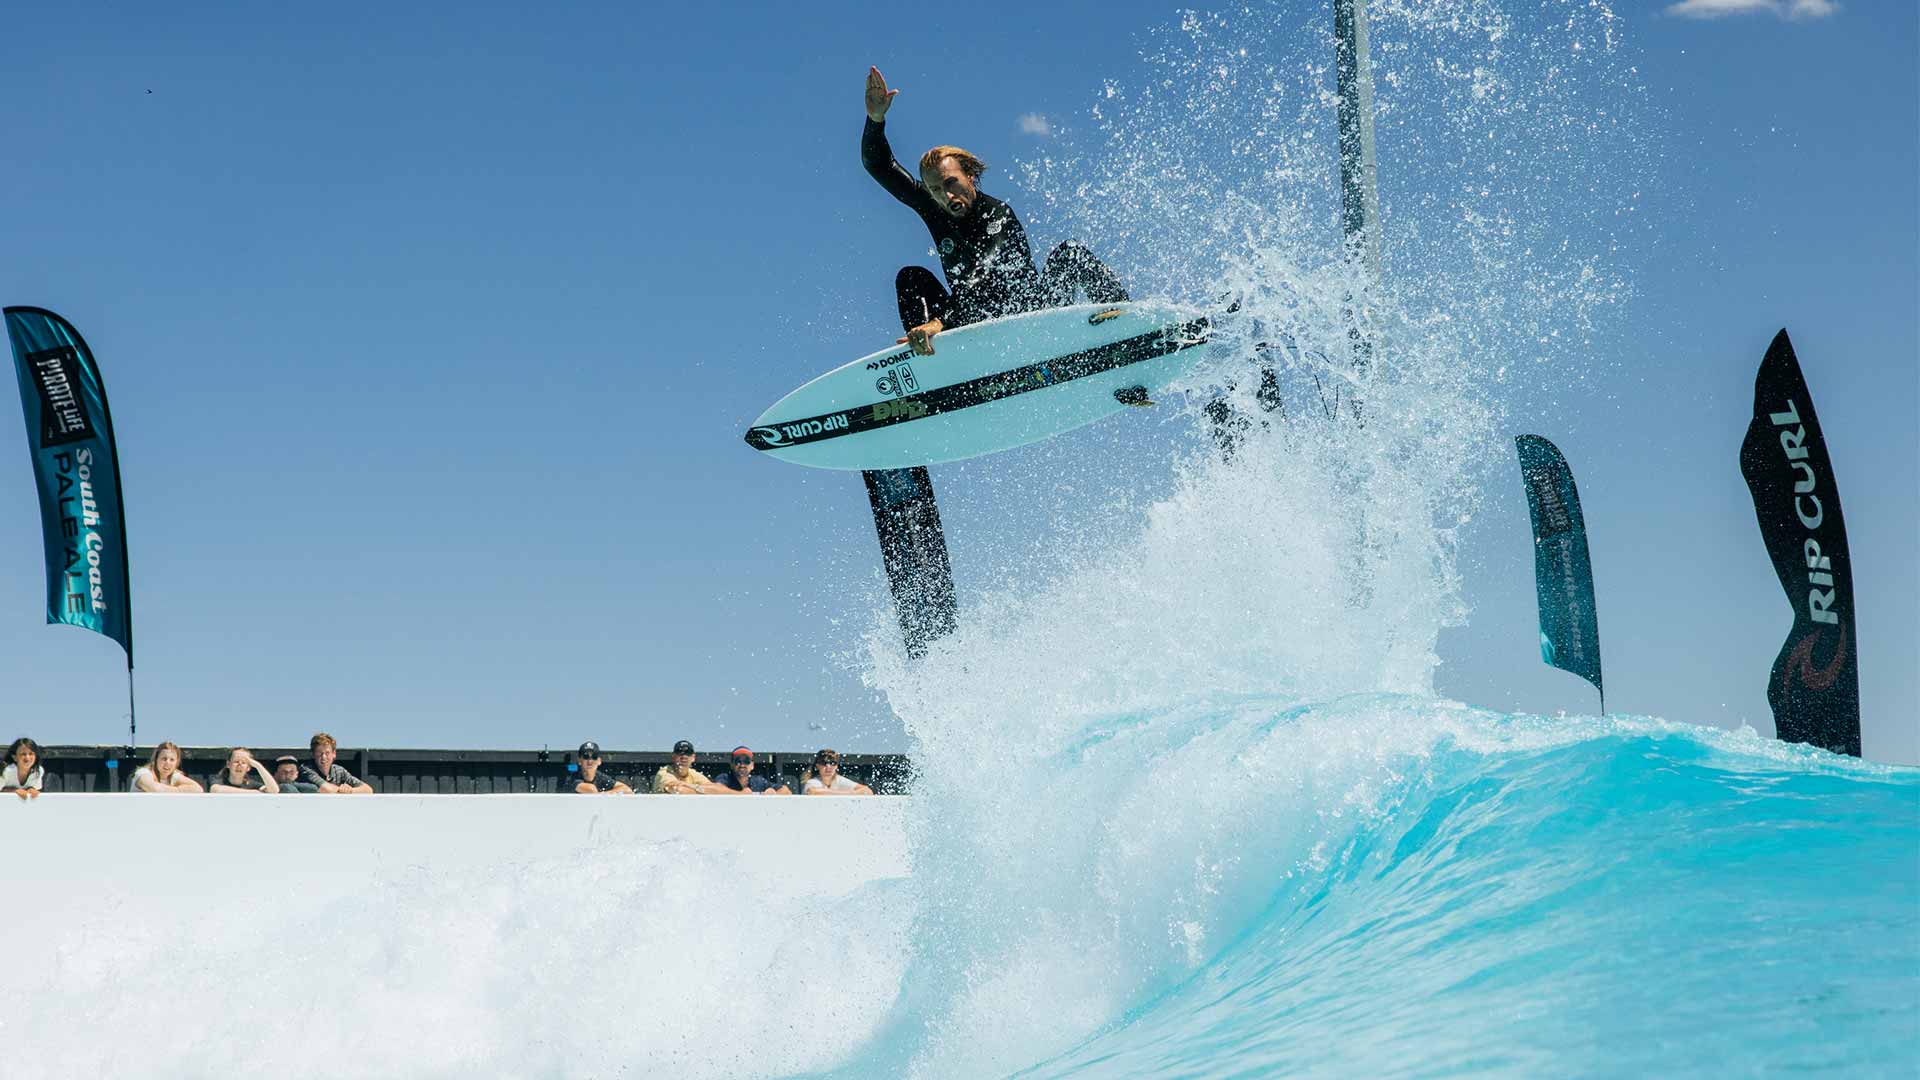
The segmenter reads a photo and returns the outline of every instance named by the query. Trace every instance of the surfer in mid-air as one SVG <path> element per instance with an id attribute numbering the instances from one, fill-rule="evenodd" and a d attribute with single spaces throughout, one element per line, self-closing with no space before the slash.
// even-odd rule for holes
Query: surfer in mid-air
<path id="1" fill-rule="evenodd" d="M 895 159 L 885 134 L 885 117 L 898 90 L 889 89 L 877 67 L 869 67 L 865 91 L 866 120 L 860 145 L 863 167 L 888 193 L 917 213 L 929 229 L 950 289 L 922 265 L 905 266 L 896 275 L 896 291 L 905 335 L 897 340 L 923 355 L 932 355 L 936 333 L 972 322 L 1072 303 L 1075 292 L 1083 292 L 1091 303 L 1117 303 L 1129 296 L 1113 273 L 1081 243 L 1064 241 L 1049 252 L 1042 270 L 1036 272 L 1025 230 L 1010 205 L 979 191 L 978 182 L 987 167 L 972 153 L 951 145 L 934 146 L 920 158 L 918 180 Z"/>

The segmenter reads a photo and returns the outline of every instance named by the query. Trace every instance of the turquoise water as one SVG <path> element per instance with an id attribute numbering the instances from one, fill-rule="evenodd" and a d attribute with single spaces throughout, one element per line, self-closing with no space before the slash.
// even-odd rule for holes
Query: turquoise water
<path id="1" fill-rule="evenodd" d="M 1909 1076 L 1920 1062 L 1920 772 L 1876 769 L 1708 732 L 1641 723 L 1585 724 L 1478 716 L 1471 722 L 1570 738 L 1563 746 L 1485 753 L 1444 736 L 1384 799 L 1391 810 L 1326 837 L 1325 865 L 1274 884 L 1248 882 L 1269 901 L 1190 976 L 1133 1007 L 1077 1047 L 1022 1073 L 1029 1076 L 1458 1075 L 1720 1076 L 1810 1070 Z"/>
<path id="2" fill-rule="evenodd" d="M 1876 766 L 1758 737 L 1637 718 L 1514 717 L 1412 695 L 1355 695 L 1304 708 L 1247 700 L 1111 718 L 1038 766 L 1059 782 L 1040 792 L 972 800 L 994 816 L 1025 804 L 990 838 L 930 806 L 920 825 L 921 851 L 948 864 L 917 866 L 914 945 L 891 1014 L 844 1072 L 934 1076 L 1721 1076 L 1811 1070 L 1908 1077 L 1920 1061 L 1920 770 Z"/>

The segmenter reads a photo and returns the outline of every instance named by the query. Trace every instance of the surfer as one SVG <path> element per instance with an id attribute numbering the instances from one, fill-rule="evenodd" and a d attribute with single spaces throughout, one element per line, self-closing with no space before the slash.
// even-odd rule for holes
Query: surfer
<path id="1" fill-rule="evenodd" d="M 1036 271 L 1024 228 L 1010 205 L 979 191 L 977 183 L 987 167 L 976 156 L 957 146 L 937 145 L 921 156 L 918 180 L 895 159 L 885 134 L 884 119 L 898 90 L 890 89 L 877 67 L 869 67 L 865 92 L 866 121 L 860 146 L 863 167 L 889 194 L 917 213 L 929 229 L 950 289 L 922 265 L 905 266 L 896 275 L 896 291 L 905 335 L 897 340 L 923 355 L 932 355 L 934 334 L 972 322 L 1071 303 L 1076 292 L 1083 292 L 1091 303 L 1113 303 L 1127 300 L 1129 295 L 1112 272 L 1089 249 L 1074 241 L 1064 241 L 1049 252 L 1042 271 Z"/>

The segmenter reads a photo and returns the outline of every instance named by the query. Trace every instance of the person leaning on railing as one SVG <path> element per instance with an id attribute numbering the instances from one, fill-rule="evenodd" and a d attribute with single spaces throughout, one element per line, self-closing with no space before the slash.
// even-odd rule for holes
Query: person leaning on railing
<path id="1" fill-rule="evenodd" d="M 373 787 L 353 775 L 343 766 L 337 763 L 337 743 L 332 735 L 322 732 L 312 736 L 310 743 L 313 765 L 301 768 L 299 780 L 313 785 L 320 793 L 370 794 L 374 792 Z"/>
<path id="2" fill-rule="evenodd" d="M 23 801 L 38 797 L 44 781 L 44 767 L 38 763 L 41 756 L 40 748 L 31 738 L 23 736 L 13 741 L 9 749 L 4 769 L 0 771 L 0 792 L 11 791 Z"/>
<path id="3" fill-rule="evenodd" d="M 839 774 L 840 754 L 833 749 L 823 748 L 816 752 L 813 762 L 803 781 L 802 795 L 817 796 L 874 795 L 870 787 Z"/>
<path id="4" fill-rule="evenodd" d="M 254 793 L 279 794 L 279 784 L 259 760 L 253 757 L 248 748 L 236 747 L 229 753 L 225 767 L 214 776 L 209 787 L 210 793 Z"/>
<path id="5" fill-rule="evenodd" d="M 320 789 L 317 785 L 300 779 L 301 766 L 297 758 L 290 754 L 280 756 L 275 759 L 273 773 L 281 793 L 318 793 Z"/>
<path id="6" fill-rule="evenodd" d="M 601 771 L 603 759 L 602 753 L 596 742 L 590 740 L 580 745 L 576 755 L 578 770 L 569 790 L 566 780 L 562 782 L 562 790 L 582 794 L 635 794 L 628 785 Z"/>
<path id="7" fill-rule="evenodd" d="M 692 767 L 695 757 L 695 749 L 691 742 L 683 739 L 674 744 L 671 755 L 671 763 L 658 769 L 652 781 L 651 790 L 652 794 L 702 794 L 711 783 L 705 775 Z"/>
<path id="8" fill-rule="evenodd" d="M 777 778 L 768 778 L 754 772 L 755 754 L 749 747 L 743 745 L 735 748 L 730 755 L 732 769 L 721 775 L 704 790 L 710 794 L 750 794 L 791 795 L 790 789 Z"/>
<path id="9" fill-rule="evenodd" d="M 201 785 L 179 770 L 181 751 L 175 743 L 168 741 L 157 745 L 148 764 L 139 768 L 132 777 L 130 788 L 133 792 L 182 794 L 203 792 Z"/>

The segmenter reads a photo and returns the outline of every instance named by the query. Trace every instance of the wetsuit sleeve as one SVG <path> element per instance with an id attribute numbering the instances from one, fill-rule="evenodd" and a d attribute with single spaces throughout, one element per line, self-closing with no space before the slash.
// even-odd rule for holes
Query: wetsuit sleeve
<path id="1" fill-rule="evenodd" d="M 861 144 L 861 157 L 864 168 L 893 197 L 917 212 L 924 212 L 931 199 L 919 183 L 894 158 L 884 131 L 884 123 L 876 123 L 869 117 L 864 123 Z"/>

